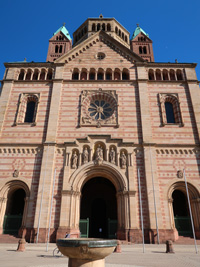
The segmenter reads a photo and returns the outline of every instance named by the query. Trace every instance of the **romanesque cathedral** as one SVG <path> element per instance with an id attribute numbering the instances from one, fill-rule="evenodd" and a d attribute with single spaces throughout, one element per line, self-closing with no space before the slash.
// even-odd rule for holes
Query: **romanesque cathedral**
<path id="1" fill-rule="evenodd" d="M 24 237 L 28 242 L 46 242 L 48 237 L 51 243 L 64 236 L 67 231 L 73 237 L 91 237 L 114 238 L 134 243 L 142 242 L 143 230 L 146 243 L 164 242 L 168 239 L 177 240 L 181 236 L 192 236 L 192 220 L 196 237 L 200 237 L 200 92 L 195 70 L 196 63 L 158 63 L 154 61 L 152 41 L 147 33 L 138 25 L 131 30 L 131 35 L 115 18 L 104 18 L 101 14 L 98 18 L 88 18 L 73 34 L 73 40 L 65 25 L 61 26 L 50 38 L 46 62 L 19 62 L 5 63 L 5 73 L 2 83 L 0 103 L 0 235 Z"/>

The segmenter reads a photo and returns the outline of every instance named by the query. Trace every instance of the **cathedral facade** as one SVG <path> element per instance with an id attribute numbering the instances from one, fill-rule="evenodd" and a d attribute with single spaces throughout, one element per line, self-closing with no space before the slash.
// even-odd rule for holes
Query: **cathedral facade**
<path id="1" fill-rule="evenodd" d="M 25 237 L 28 242 L 45 242 L 49 240 L 53 242 L 68 232 L 72 236 L 114 238 L 131 242 L 142 242 L 142 224 L 144 228 L 145 242 L 163 242 L 169 239 L 176 240 L 181 236 L 192 236 L 192 230 L 185 181 L 187 177 L 188 192 L 196 237 L 200 238 L 200 94 L 195 69 L 196 63 L 155 63 L 152 42 L 147 33 L 138 25 L 132 36 L 116 19 L 100 17 L 89 18 L 73 33 L 73 41 L 65 25 L 58 29 L 50 39 L 46 62 L 23 62 L 5 63 L 5 73 L 2 83 L 2 90 L 0 102 L 0 233 Z"/>

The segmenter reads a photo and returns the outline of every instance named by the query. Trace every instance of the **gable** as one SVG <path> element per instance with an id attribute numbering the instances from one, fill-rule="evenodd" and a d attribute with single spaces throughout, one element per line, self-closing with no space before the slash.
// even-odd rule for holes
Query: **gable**
<path id="1" fill-rule="evenodd" d="M 115 57 L 119 58 L 126 61 L 132 62 L 136 61 L 143 62 L 145 61 L 139 56 L 126 47 L 110 36 L 104 32 L 100 31 L 95 34 L 91 36 L 68 52 L 60 57 L 54 62 L 61 63 L 68 63 L 72 61 L 79 60 L 84 60 L 82 59 L 88 60 L 88 54 L 91 61 L 92 60 L 96 60 L 97 54 L 101 52 L 104 53 L 104 48 L 110 48 L 107 50 L 112 51 L 112 56 Z M 110 53 L 109 57 L 105 56 L 105 59 L 111 57 Z"/>
<path id="2" fill-rule="evenodd" d="M 66 37 L 65 33 L 64 35 L 62 31 L 57 32 L 54 36 L 53 34 L 52 38 L 50 38 L 50 41 L 70 41 L 71 39 Z M 62 38 L 63 39 L 60 38 L 61 36 Z"/>
<path id="3" fill-rule="evenodd" d="M 152 43 L 152 40 L 146 35 L 142 32 L 141 32 L 133 39 L 132 40 L 133 42 L 137 42 L 141 40 L 137 39 L 142 37 L 145 38 L 145 43 L 146 42 L 148 42 Z M 144 42 L 144 41 L 140 41 L 143 42 Z"/>

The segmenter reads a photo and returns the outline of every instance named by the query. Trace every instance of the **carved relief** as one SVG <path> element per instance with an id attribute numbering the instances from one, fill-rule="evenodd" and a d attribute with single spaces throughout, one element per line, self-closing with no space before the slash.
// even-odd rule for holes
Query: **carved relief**
<path id="1" fill-rule="evenodd" d="M 183 178 L 183 171 L 182 170 L 178 170 L 177 173 L 177 177 L 179 178 Z"/>
<path id="2" fill-rule="evenodd" d="M 101 165 L 103 161 L 103 149 L 100 144 L 99 144 L 96 150 L 95 155 L 95 162 L 97 165 Z"/>

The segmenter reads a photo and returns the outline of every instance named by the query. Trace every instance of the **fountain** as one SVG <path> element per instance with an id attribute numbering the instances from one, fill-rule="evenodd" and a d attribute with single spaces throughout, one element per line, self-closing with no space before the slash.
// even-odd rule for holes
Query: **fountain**
<path id="1" fill-rule="evenodd" d="M 114 250 L 117 245 L 117 240 L 110 240 L 94 238 L 64 238 L 62 239 L 58 239 L 57 242 L 57 246 L 61 253 L 69 258 L 69 261 L 68 266 L 71 267 L 82 267 L 80 266 L 89 267 L 104 267 L 105 265 L 105 257 L 111 254 Z"/>

